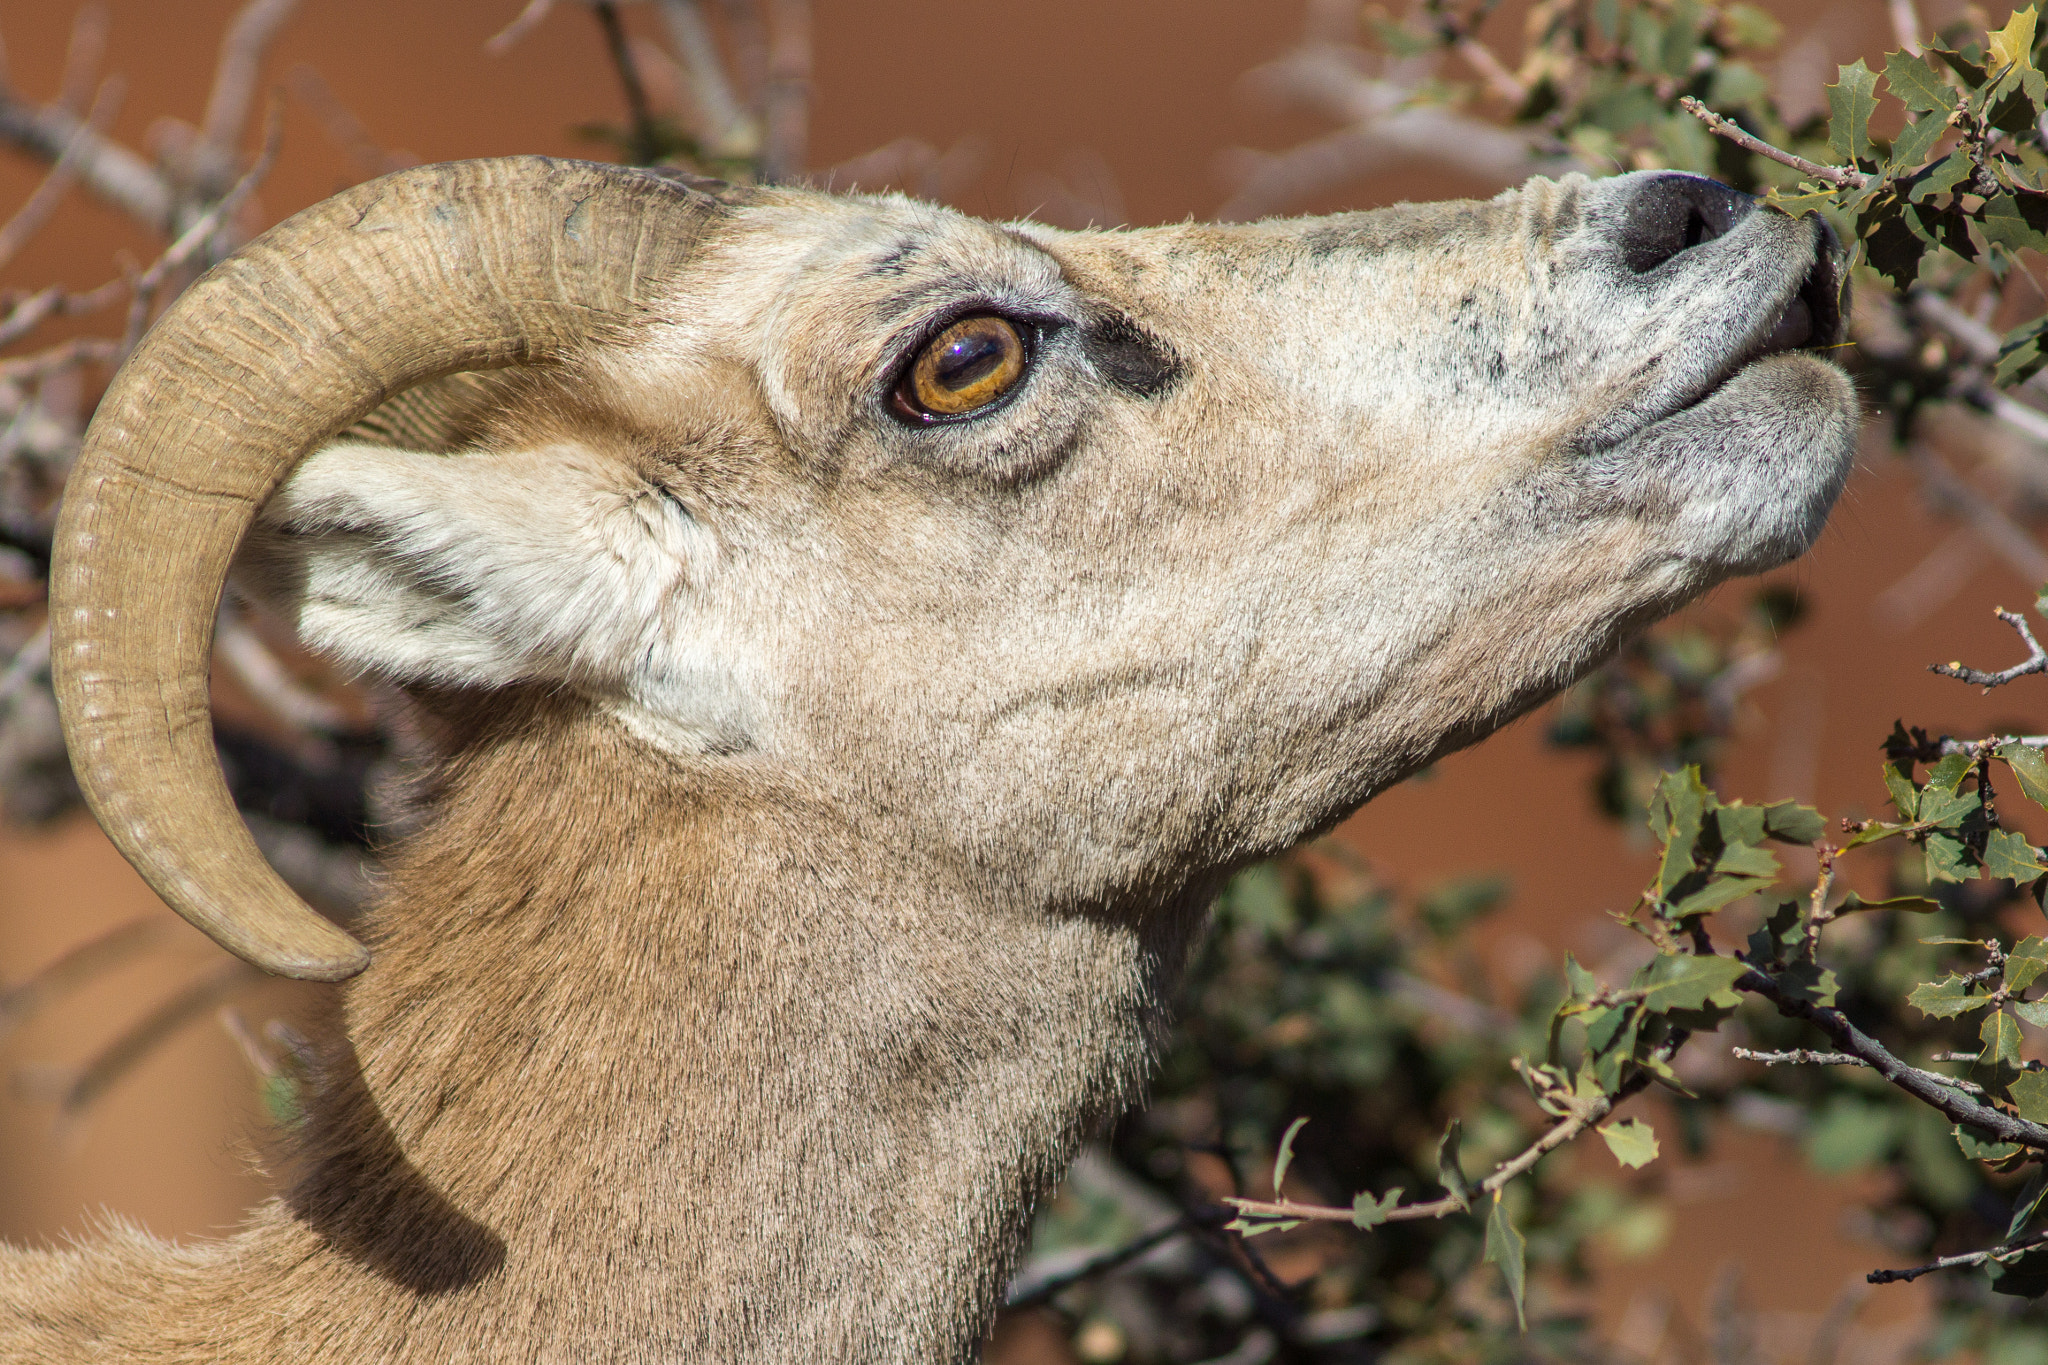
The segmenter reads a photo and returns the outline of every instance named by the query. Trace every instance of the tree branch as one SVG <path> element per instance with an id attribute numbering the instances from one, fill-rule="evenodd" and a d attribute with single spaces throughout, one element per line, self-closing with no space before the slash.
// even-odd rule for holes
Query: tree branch
<path id="1" fill-rule="evenodd" d="M 2044 651 L 2021 614 L 2007 611 L 2001 607 L 1995 609 L 1994 615 L 2018 632 L 2030 651 L 2029 659 L 1998 672 L 1985 672 L 1967 667 L 1958 662 L 1928 666 L 1930 672 L 1981 686 L 1985 693 L 2022 677 L 2048 671 L 2048 651 Z"/>
<path id="2" fill-rule="evenodd" d="M 1743 130 L 1739 125 L 1710 109 L 1695 97 L 1685 96 L 1679 100 L 1680 107 L 1700 120 L 1712 132 L 1755 154 L 1777 162 L 1838 188 L 1863 189 L 1876 178 L 1854 169 L 1822 165 L 1782 150 Z"/>
<path id="3" fill-rule="evenodd" d="M 1794 1064 L 1870 1067 L 1871 1063 L 1863 1058 L 1846 1053 L 1796 1049 L 1774 1052 L 1757 1051 L 1743 1047 L 1732 1047 L 1729 1054 L 1739 1059 L 1755 1061 L 1765 1065 Z M 1974 1096 L 1984 1096 L 1987 1091 L 1974 1083 L 1918 1068 L 1908 1068 L 1923 1077 Z"/>
<path id="4" fill-rule="evenodd" d="M 1818 1006 L 1785 994 L 1772 979 L 1753 967 L 1748 974 L 1734 982 L 1736 988 L 1768 999 L 1783 1015 L 1812 1023 L 1832 1038 L 1840 1049 L 1862 1060 L 1889 1083 L 1919 1099 L 1955 1123 L 1968 1125 L 2001 1140 L 2048 1153 L 2048 1129 L 1989 1107 L 1952 1088 L 1952 1082 L 1907 1065 L 1877 1041 L 1862 1032 L 1837 1008 Z"/>
<path id="5" fill-rule="evenodd" d="M 1012 1309 L 1036 1306 L 1049 1301 L 1068 1288 L 1118 1267 L 1143 1255 L 1155 1247 L 1200 1225 L 1197 1216 L 1190 1213 L 1081 1263 L 1073 1268 L 1040 1278 L 1037 1282 L 1020 1282 L 1012 1285 L 1004 1307 Z"/>
<path id="6" fill-rule="evenodd" d="M 2036 1246 L 2048 1241 L 2048 1230 L 2042 1230 L 2008 1243 L 1987 1250 L 1944 1257 L 1928 1264 L 1901 1270 L 1881 1269 L 1867 1273 L 1866 1281 L 1871 1284 L 1907 1283 L 1923 1275 L 1939 1270 L 1980 1265 L 1991 1259 Z"/>

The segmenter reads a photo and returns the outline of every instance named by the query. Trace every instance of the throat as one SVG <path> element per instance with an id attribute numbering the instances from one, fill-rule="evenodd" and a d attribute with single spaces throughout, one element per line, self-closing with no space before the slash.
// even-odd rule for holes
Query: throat
<path id="1" fill-rule="evenodd" d="M 645 771 L 537 775 L 511 742 L 450 784 L 436 818 L 395 860 L 389 893 L 370 926 L 376 964 L 352 986 L 306 1119 L 292 1219 L 367 1280 L 389 1288 L 418 1331 L 430 1320 L 477 1331 L 501 1320 L 568 1340 L 629 1340 L 728 1359 L 954 1359 L 970 1355 L 998 1301 L 1036 1198 L 1060 1175 L 1082 1137 L 1141 1089 L 1200 910 L 1141 916 L 1049 913 L 969 895 L 937 868 L 914 869 L 813 802 L 748 800 L 686 784 L 649 793 Z M 527 1321 L 539 1301 L 559 1305 L 551 1323 Z M 586 736 L 551 753 L 604 751 Z M 627 791 L 640 808 L 607 811 Z"/>

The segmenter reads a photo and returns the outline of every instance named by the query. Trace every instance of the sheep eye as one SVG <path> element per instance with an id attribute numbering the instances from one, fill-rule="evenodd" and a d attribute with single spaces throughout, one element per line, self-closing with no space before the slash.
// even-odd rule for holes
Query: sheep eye
<path id="1" fill-rule="evenodd" d="M 996 315 L 976 315 L 954 323 L 924 347 L 898 385 L 895 396 L 900 409 L 917 418 L 950 418 L 968 414 L 994 403 L 1014 388 L 1026 369 L 1027 348 L 1015 325 Z"/>

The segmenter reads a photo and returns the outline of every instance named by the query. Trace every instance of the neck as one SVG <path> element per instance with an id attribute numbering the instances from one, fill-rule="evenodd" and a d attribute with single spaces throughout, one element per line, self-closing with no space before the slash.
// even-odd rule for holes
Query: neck
<path id="1" fill-rule="evenodd" d="M 439 1326 L 473 1344 L 495 1333 L 584 1343 L 612 1342 L 734 1359 L 958 1359 L 968 1356 L 998 1302 L 1034 1200 L 1063 1170 L 1082 1135 L 1140 1087 L 1199 908 L 1136 915 L 1048 913 L 973 894 L 940 867 L 908 865 L 896 840 L 865 838 L 827 804 L 665 767 L 599 719 L 536 713 L 473 746 L 447 780 L 436 821 L 401 853 L 372 931 L 377 963 L 348 991 L 345 1028 L 307 1110 L 303 1176 L 278 1216 L 350 1285 L 338 1299 L 360 1323 L 381 1295 L 414 1350 Z"/>

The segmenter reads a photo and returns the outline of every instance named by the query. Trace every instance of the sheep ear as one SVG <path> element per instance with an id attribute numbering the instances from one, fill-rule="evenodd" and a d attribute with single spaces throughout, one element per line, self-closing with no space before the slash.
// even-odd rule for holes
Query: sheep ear
<path id="1" fill-rule="evenodd" d="M 667 654 L 665 638 L 690 612 L 677 599 L 712 557 L 712 537 L 673 496 L 625 463 L 569 444 L 526 451 L 441 455 L 351 443 L 331 446 L 306 459 L 264 508 L 237 561 L 237 585 L 295 626 L 303 643 L 350 667 L 407 683 L 492 688 L 522 681 L 564 683 L 604 691 L 633 690 L 634 672 Z"/>

